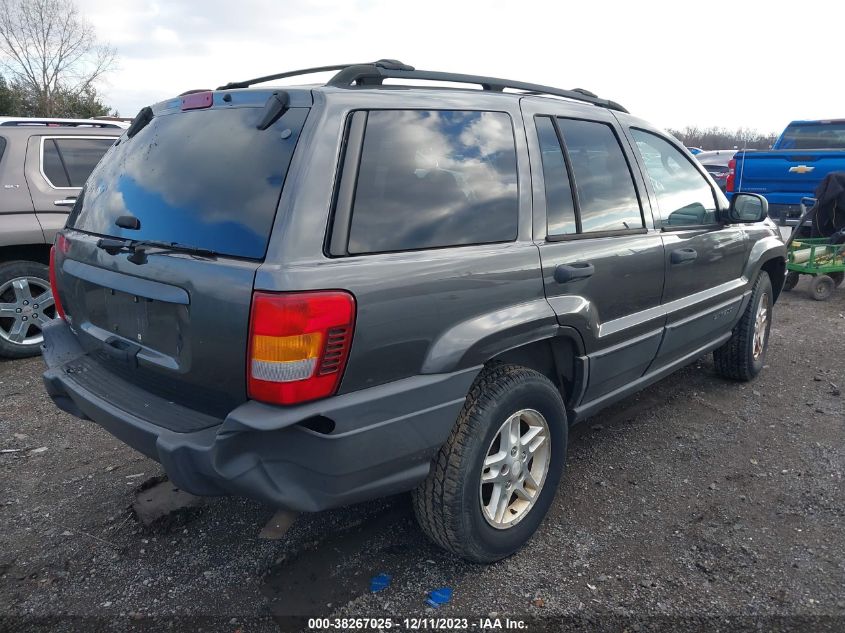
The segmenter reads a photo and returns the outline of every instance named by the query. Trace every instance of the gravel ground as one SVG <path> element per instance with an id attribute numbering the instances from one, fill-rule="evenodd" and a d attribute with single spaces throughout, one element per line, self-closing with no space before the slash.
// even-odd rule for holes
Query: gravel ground
<path id="1" fill-rule="evenodd" d="M 55 410 L 41 387 L 41 360 L 0 361 L 0 496 L 0 630 L 178 630 L 265 631 L 307 628 L 307 621 L 292 616 L 391 617 L 404 628 L 403 617 L 467 618 L 469 628 L 492 630 L 508 616 L 531 630 L 845 630 L 845 406 L 845 288 L 824 304 L 808 300 L 804 280 L 777 304 L 766 370 L 753 384 L 733 384 L 716 377 L 710 356 L 596 416 L 573 435 L 567 474 L 548 518 L 528 546 L 508 560 L 484 567 L 455 560 L 428 543 L 414 524 L 408 499 L 402 496 L 325 513 L 301 516 L 282 540 L 266 540 L 257 536 L 275 510 L 248 500 L 223 498 L 177 513 L 150 528 L 141 525 L 130 509 L 136 493 L 162 469 L 94 425 Z M 443 585 L 454 589 L 452 601 L 435 612 L 424 605 L 426 592 Z M 370 595 L 369 578 L 380 571 L 393 575 L 388 590 Z"/>

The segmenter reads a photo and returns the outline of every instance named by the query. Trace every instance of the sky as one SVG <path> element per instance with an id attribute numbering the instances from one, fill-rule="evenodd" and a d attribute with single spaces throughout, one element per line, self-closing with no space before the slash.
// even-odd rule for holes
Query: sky
<path id="1" fill-rule="evenodd" d="M 100 87 L 105 103 L 132 117 L 140 108 L 182 92 L 293 69 L 394 58 L 421 69 L 488 75 L 568 88 L 582 87 L 622 104 L 633 113 L 662 128 L 682 128 L 687 125 L 741 127 L 777 133 L 792 119 L 845 118 L 845 81 L 841 81 L 842 33 L 845 4 L 839 0 L 793 2 L 744 0 L 723 1 L 591 0 L 567 1 L 429 0 L 411 3 L 398 0 L 76 0 L 81 12 L 119 53 L 118 67 Z M 295 80 L 302 84 L 329 78 L 324 75 Z"/>

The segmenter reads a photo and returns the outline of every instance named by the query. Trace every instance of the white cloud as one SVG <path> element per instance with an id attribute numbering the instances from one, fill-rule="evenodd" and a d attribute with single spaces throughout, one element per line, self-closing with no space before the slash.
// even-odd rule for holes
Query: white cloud
<path id="1" fill-rule="evenodd" d="M 145 105 L 197 87 L 213 87 L 231 81 L 296 68 L 394 57 L 421 68 L 493 75 L 564 87 L 583 87 L 620 102 L 636 114 L 666 128 L 688 124 L 742 126 L 777 132 L 791 119 L 844 116 L 845 83 L 834 80 L 831 68 L 839 57 L 842 7 L 819 0 L 807 0 L 798 7 L 793 2 L 748 0 L 728 4 L 668 2 L 526 2 L 431 0 L 424 3 L 405 3 L 394 0 L 285 0 L 222 0 L 150 2 L 120 0 L 77 0 L 82 11 L 120 51 L 120 68 L 102 88 L 107 101 L 129 116 Z"/>

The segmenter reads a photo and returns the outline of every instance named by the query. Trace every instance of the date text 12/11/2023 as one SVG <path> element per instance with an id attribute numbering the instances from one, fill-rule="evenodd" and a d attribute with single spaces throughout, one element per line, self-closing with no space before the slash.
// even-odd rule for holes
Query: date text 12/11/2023
<path id="1" fill-rule="evenodd" d="M 453 630 L 476 630 L 481 631 L 504 630 L 527 630 L 527 624 L 524 620 L 501 617 L 487 617 L 474 619 L 457 617 L 443 618 L 426 617 L 422 618 L 308 618 L 308 630 L 405 630 L 409 631 L 422 630 L 446 631 Z"/>

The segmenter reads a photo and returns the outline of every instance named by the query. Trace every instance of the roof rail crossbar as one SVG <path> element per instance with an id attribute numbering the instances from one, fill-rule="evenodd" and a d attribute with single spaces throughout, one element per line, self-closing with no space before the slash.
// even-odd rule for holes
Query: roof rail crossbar
<path id="1" fill-rule="evenodd" d="M 343 68 L 326 85 L 338 87 L 351 87 L 355 85 L 379 85 L 387 78 L 437 81 L 480 85 L 483 90 L 501 92 L 507 89 L 519 90 L 529 93 L 558 96 L 592 104 L 621 112 L 629 112 L 617 102 L 600 98 L 592 92 L 582 89 L 567 90 L 543 85 L 490 77 L 434 71 L 418 70 L 394 60 L 381 60 L 375 63 L 351 65 Z"/>
<path id="2" fill-rule="evenodd" d="M 224 90 L 246 88 L 254 84 L 267 82 L 272 80 L 331 71 L 341 71 L 347 68 L 361 65 L 359 64 L 342 64 L 340 65 L 335 65 L 310 68 L 283 72 L 252 79 L 242 81 L 232 82 L 220 86 L 215 90 Z"/>
<path id="3" fill-rule="evenodd" d="M 350 74 L 363 82 L 366 70 L 378 67 L 390 70 L 415 70 L 411 67 L 396 60 L 384 59 L 372 63 L 346 64 L 317 67 L 283 72 L 243 81 L 231 82 L 216 89 L 223 90 L 246 88 L 254 84 L 285 78 L 331 71 L 341 71 L 335 78 L 346 70 L 357 69 Z"/>

